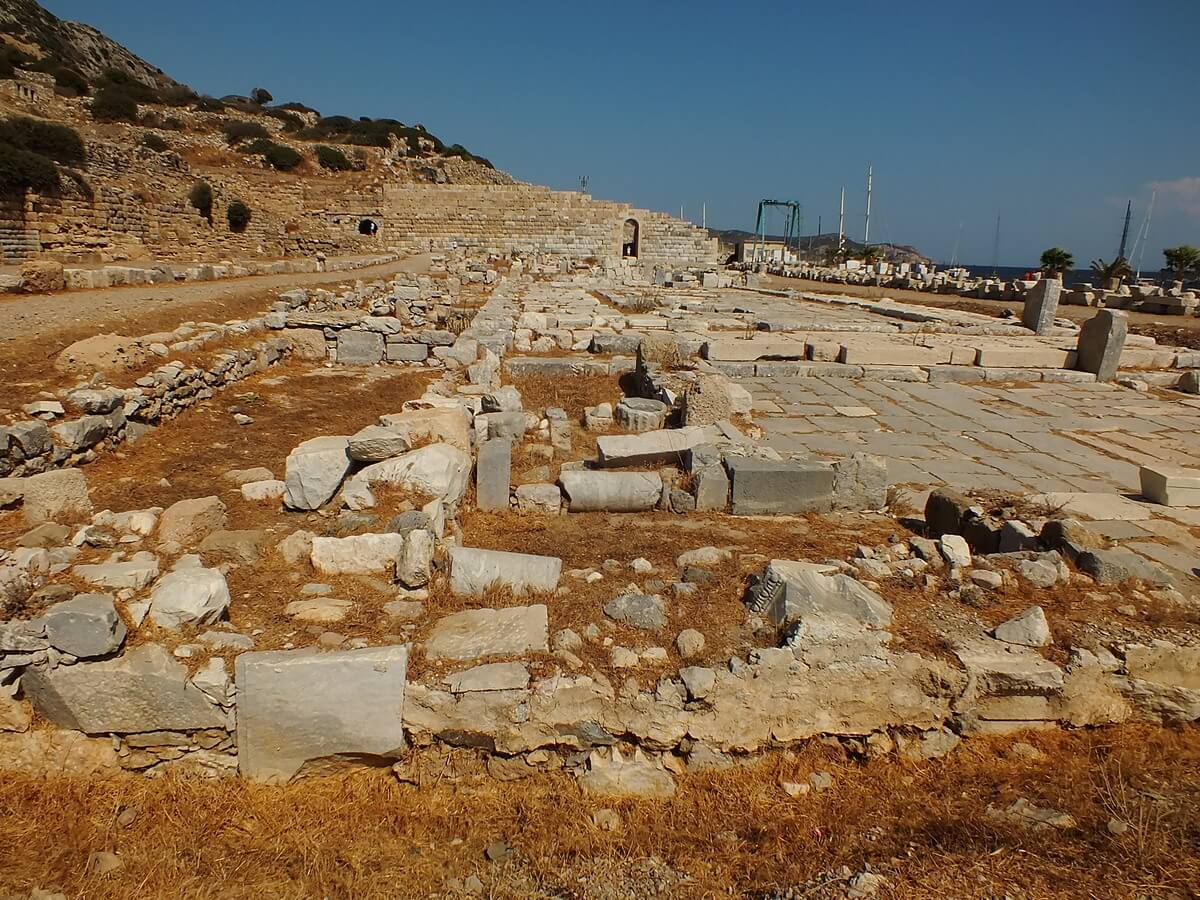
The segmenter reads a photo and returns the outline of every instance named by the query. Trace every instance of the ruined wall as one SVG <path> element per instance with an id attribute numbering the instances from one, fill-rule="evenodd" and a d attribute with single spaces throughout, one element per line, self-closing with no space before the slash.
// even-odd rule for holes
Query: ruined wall
<path id="1" fill-rule="evenodd" d="M 701 266 L 715 265 L 718 245 L 704 231 L 665 214 L 636 209 L 624 204 L 598 200 L 581 193 L 556 191 L 534 185 L 510 185 L 388 185 L 383 188 L 384 213 L 387 238 L 391 243 L 419 243 L 438 248 L 455 242 L 461 247 L 502 252 L 525 251 L 602 259 L 620 256 L 623 226 L 628 218 L 639 222 L 641 260 Z"/>

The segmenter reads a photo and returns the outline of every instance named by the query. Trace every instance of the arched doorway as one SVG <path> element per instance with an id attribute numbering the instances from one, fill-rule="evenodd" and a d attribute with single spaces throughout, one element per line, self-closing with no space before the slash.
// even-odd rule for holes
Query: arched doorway
<path id="1" fill-rule="evenodd" d="M 637 258 L 639 255 L 640 229 L 639 223 L 633 219 L 627 219 L 623 225 L 622 248 L 622 258 Z"/>
<path id="2" fill-rule="evenodd" d="M 365 218 L 358 223 L 358 234 L 368 236 L 374 236 L 378 230 L 378 225 L 373 219 Z"/>

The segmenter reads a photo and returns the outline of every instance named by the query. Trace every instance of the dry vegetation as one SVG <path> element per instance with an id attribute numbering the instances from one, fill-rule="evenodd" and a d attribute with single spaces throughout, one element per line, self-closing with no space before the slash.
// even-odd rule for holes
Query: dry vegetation
<path id="1" fill-rule="evenodd" d="M 800 896 L 845 896 L 819 886 L 843 864 L 856 872 L 868 863 L 888 879 L 878 896 L 888 898 L 998 897 L 1053 898 L 1195 897 L 1200 878 L 1200 734 L 1193 728 L 1178 731 L 1126 726 L 1097 731 L 1025 735 L 1042 755 L 1010 753 L 1011 739 L 977 739 L 940 761 L 856 760 L 837 747 L 812 742 L 797 752 L 775 754 L 756 765 L 681 777 L 678 794 L 671 801 L 598 801 L 582 796 L 572 778 L 553 775 L 508 784 L 474 776 L 411 788 L 384 772 L 361 772 L 271 788 L 239 782 L 124 777 L 100 782 L 9 777 L 0 784 L 0 888 L 22 893 L 37 885 L 92 898 L 159 897 L 425 897 L 450 895 L 452 880 L 478 875 L 491 898 L 760 898 L 779 888 L 808 884 Z M 1071 814 L 1077 826 L 1062 831 L 1033 829 L 988 815 L 1019 798 Z M 813 771 L 831 771 L 835 784 L 827 791 L 790 799 L 779 787 L 780 781 L 802 782 Z M 88 857 L 96 851 L 115 852 L 123 866 L 105 875 L 87 873 Z M 597 829 L 590 815 L 602 807 L 618 812 L 622 823 L 616 832 Z M 509 841 L 515 852 L 504 862 L 487 862 L 484 849 L 497 840 Z M 1112 818 L 1132 826 L 1120 837 L 1108 831 Z"/>

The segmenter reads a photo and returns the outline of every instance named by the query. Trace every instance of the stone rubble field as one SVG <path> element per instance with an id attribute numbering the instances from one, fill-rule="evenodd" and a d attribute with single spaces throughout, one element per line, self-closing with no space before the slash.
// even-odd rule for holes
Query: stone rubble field
<path id="1" fill-rule="evenodd" d="M 1181 726 L 1200 718 L 1200 605 L 1197 594 L 1200 473 L 1185 467 L 1197 452 L 1200 401 L 1185 393 L 1197 355 L 1131 339 L 1100 354 L 1120 358 L 1114 382 L 1076 368 L 1084 339 L 1055 324 L 1047 336 L 972 314 L 746 290 L 724 275 L 659 272 L 641 284 L 600 268 L 573 272 L 553 260 L 474 259 L 448 254 L 434 276 L 405 276 L 339 294 L 288 292 L 249 327 L 210 329 L 192 349 L 213 352 L 212 366 L 163 365 L 146 376 L 72 359 L 80 386 L 29 406 L 0 432 L 0 768 L 104 777 L 123 770 L 279 783 L 356 766 L 389 767 L 402 785 L 451 777 L 465 755 L 499 781 L 566 773 L 591 797 L 674 797 L 683 774 L 729 770 L 769 753 L 830 739 L 864 756 L 930 761 L 997 734 L 1129 724 Z M 223 351 L 222 336 L 249 331 L 255 347 Z M 150 355 L 180 347 L 142 338 Z"/>

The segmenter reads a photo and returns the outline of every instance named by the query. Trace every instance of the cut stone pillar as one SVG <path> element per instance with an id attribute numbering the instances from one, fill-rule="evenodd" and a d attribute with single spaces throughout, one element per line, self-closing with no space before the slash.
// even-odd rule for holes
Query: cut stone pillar
<path id="1" fill-rule="evenodd" d="M 1038 334 L 1046 334 L 1054 324 L 1062 288 L 1062 281 L 1054 278 L 1042 278 L 1027 292 L 1022 317 L 1022 325 Z"/>
<path id="2" fill-rule="evenodd" d="M 1112 381 L 1118 370 L 1128 331 L 1128 320 L 1125 312 L 1103 309 L 1081 326 L 1077 347 L 1077 369 L 1095 374 L 1098 382 Z"/>
<path id="3" fill-rule="evenodd" d="M 509 506 L 509 495 L 511 475 L 511 444 L 507 439 L 500 438 L 485 441 L 480 445 L 476 467 L 476 505 L 479 510 L 506 510 Z"/>

